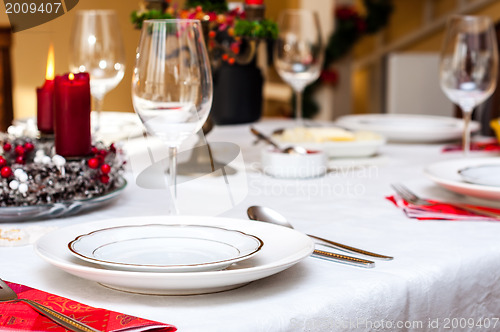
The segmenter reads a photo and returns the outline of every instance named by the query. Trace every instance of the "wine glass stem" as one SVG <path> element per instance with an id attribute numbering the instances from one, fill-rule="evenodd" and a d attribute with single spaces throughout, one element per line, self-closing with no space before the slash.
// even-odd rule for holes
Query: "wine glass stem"
<path id="1" fill-rule="evenodd" d="M 93 128 L 94 134 L 97 134 L 100 130 L 101 114 L 103 103 L 103 99 L 102 97 L 98 98 L 99 97 L 93 97 L 94 110 L 96 113 L 95 122 L 92 126 Z"/>
<path id="2" fill-rule="evenodd" d="M 463 150 L 464 156 L 468 156 L 470 152 L 470 139 L 471 135 L 470 130 L 470 124 L 472 112 L 472 110 L 467 110 L 463 109 L 464 128 L 463 133 Z"/>
<path id="3" fill-rule="evenodd" d="M 302 98 L 302 90 L 297 90 L 296 92 L 295 90 L 296 101 L 295 99 L 296 105 L 295 116 L 298 127 L 303 125 Z"/>
<path id="4" fill-rule="evenodd" d="M 175 147 L 169 147 L 169 166 L 170 184 L 171 189 L 172 187 L 173 207 L 174 213 L 172 214 L 178 214 L 177 205 L 177 147 L 173 146 Z"/>

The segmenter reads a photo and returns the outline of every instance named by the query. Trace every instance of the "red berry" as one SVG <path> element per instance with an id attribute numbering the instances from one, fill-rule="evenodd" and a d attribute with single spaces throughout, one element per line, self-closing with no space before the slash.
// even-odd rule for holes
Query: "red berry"
<path id="1" fill-rule="evenodd" d="M 111 170 L 111 168 L 109 164 L 103 164 L 101 167 L 101 172 L 104 174 L 109 174 Z"/>
<path id="2" fill-rule="evenodd" d="M 115 143 L 112 143 L 109 148 L 110 152 L 115 153 L 116 153 L 116 148 L 114 144 Z"/>
<path id="3" fill-rule="evenodd" d="M 12 146 L 10 143 L 4 143 L 3 148 L 3 150 L 7 152 L 11 150 Z"/>
<path id="4" fill-rule="evenodd" d="M 93 155 L 94 153 L 94 155 L 98 153 L 99 151 L 97 147 L 93 146 L 92 145 L 91 151 Z"/>
<path id="5" fill-rule="evenodd" d="M 108 175 L 105 174 L 100 176 L 100 181 L 104 184 L 108 184 L 110 179 Z"/>
<path id="6" fill-rule="evenodd" d="M 20 155 L 16 157 L 15 162 L 15 163 L 20 164 L 24 164 L 25 161 L 23 156 Z"/>
<path id="7" fill-rule="evenodd" d="M 103 149 L 101 150 L 99 150 L 99 155 L 105 157 L 107 155 L 107 151 Z"/>
<path id="8" fill-rule="evenodd" d="M 99 165 L 99 160 L 96 158 L 92 158 L 88 160 L 88 166 L 92 169 L 97 169 Z"/>
<path id="9" fill-rule="evenodd" d="M 0 174 L 3 178 L 7 178 L 11 176 L 12 174 L 12 169 L 10 167 L 6 166 L 2 168 L 1 167 Z"/>
<path id="10" fill-rule="evenodd" d="M 34 149 L 34 145 L 30 142 L 26 142 L 24 145 L 24 149 L 28 152 L 33 151 Z"/>
<path id="11" fill-rule="evenodd" d="M 0 168 L 6 166 L 7 164 L 7 163 L 6 159 L 2 156 L 0 156 Z"/>
<path id="12" fill-rule="evenodd" d="M 95 157 L 98 161 L 98 165 L 100 165 L 104 163 L 105 158 L 101 155 L 100 154 Z"/>
<path id="13" fill-rule="evenodd" d="M 14 150 L 17 155 L 20 156 L 24 155 L 25 151 L 24 147 L 19 145 L 15 147 L 15 150 Z"/>

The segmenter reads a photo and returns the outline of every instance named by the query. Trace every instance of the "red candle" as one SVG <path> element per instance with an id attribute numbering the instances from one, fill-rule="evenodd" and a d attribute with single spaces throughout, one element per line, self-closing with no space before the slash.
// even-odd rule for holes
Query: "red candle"
<path id="1" fill-rule="evenodd" d="M 75 157 L 84 156 L 90 153 L 91 149 L 91 129 L 90 118 L 91 108 L 90 79 L 88 73 L 82 73 L 74 74 L 70 73 L 62 76 L 56 76 L 55 80 L 54 95 L 55 133 L 55 145 L 56 153 L 66 157 Z"/>
<path id="2" fill-rule="evenodd" d="M 263 0 L 245 0 L 245 4 L 248 5 L 263 5 Z"/>
<path id="3" fill-rule="evenodd" d="M 39 130 L 42 134 L 53 134 L 54 132 L 53 100 L 54 86 L 54 54 L 53 45 L 51 44 L 49 48 L 48 56 L 47 60 L 46 77 L 45 82 L 43 86 L 37 89 L 37 126 Z"/>

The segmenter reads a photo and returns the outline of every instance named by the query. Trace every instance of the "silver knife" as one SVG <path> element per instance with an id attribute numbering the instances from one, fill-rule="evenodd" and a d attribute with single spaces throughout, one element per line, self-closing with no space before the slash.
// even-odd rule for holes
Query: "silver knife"
<path id="1" fill-rule="evenodd" d="M 323 259 L 336 262 L 354 266 L 366 268 L 371 268 L 375 267 L 375 262 L 359 258 L 348 256 L 338 254 L 316 249 L 313 252 L 311 256 L 314 257 Z"/>
<path id="2" fill-rule="evenodd" d="M 349 246 L 329 240 L 312 235 L 308 234 L 306 234 L 310 237 L 321 242 L 321 244 L 329 247 L 347 252 L 357 254 L 359 254 L 383 260 L 391 260 L 394 258 L 392 257 L 379 254 L 367 251 Z"/>

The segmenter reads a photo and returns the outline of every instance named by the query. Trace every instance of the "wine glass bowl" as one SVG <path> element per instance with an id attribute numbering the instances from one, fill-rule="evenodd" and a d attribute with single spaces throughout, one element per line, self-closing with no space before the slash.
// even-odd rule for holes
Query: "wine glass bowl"
<path id="1" fill-rule="evenodd" d="M 446 35 L 440 55 L 440 85 L 446 96 L 462 110 L 464 121 L 463 146 L 464 154 L 468 155 L 470 148 L 470 132 L 469 125 L 473 109 L 491 96 L 496 87 L 498 71 L 498 57 L 497 42 L 492 22 L 487 16 L 466 16 L 454 15 L 447 21 Z"/>
<path id="2" fill-rule="evenodd" d="M 278 20 L 279 34 L 275 42 L 274 59 L 275 68 L 282 79 L 290 85 L 295 92 L 296 100 L 295 99 L 296 106 L 295 115 L 299 124 L 301 124 L 302 118 L 302 93 L 306 86 L 319 78 L 323 64 L 324 52 L 324 46 L 322 40 L 318 17 L 316 13 L 308 10 L 297 9 L 299 10 L 286 10 L 281 13 Z"/>
<path id="3" fill-rule="evenodd" d="M 199 131 L 207 119 L 211 107 L 213 90 L 210 65 L 204 40 L 200 21 L 196 20 L 169 19 L 165 20 L 148 20 L 144 21 L 137 50 L 136 61 L 132 81 L 132 98 L 135 111 L 138 115 L 149 133 L 156 136 L 169 147 L 170 163 L 170 184 L 174 190 L 174 199 L 176 195 L 176 159 L 177 149 L 182 142 Z"/>
<path id="4" fill-rule="evenodd" d="M 104 96 L 118 85 L 124 77 L 125 67 L 125 53 L 117 17 L 116 12 L 112 10 L 81 10 L 76 13 L 71 39 L 70 56 L 70 62 L 69 67 L 72 72 L 88 72 L 90 76 L 91 95 L 94 101 L 94 109 L 98 114 L 97 122 L 93 126 L 96 133 L 99 129 L 99 117 Z"/>

